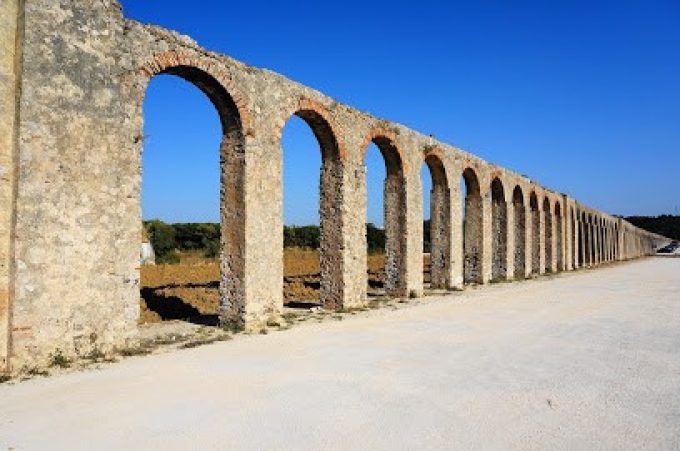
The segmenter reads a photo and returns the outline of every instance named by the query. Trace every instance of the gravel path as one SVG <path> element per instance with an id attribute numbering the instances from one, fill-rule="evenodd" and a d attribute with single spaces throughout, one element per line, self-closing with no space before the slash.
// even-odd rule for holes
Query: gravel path
<path id="1" fill-rule="evenodd" d="M 304 325 L 294 329 L 177 352 L 127 360 L 101 369 L 0 387 L 0 450 L 11 449 L 356 449 L 680 449 L 680 259 L 651 259 L 521 283 L 495 285 L 440 298 L 430 298 L 424 303 L 395 311 L 386 309 L 338 322 Z"/>

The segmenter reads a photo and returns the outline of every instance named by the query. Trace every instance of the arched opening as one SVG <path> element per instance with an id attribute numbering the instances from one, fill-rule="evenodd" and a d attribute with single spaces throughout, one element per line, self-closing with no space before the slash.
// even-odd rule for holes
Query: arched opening
<path id="1" fill-rule="evenodd" d="M 424 225 L 424 281 L 429 283 L 431 289 L 447 289 L 450 285 L 450 217 L 450 193 L 446 171 L 440 158 L 434 154 L 427 154 L 421 173 L 425 201 L 423 207 L 425 220 Z M 429 200 L 427 194 L 429 187 Z"/>
<path id="2" fill-rule="evenodd" d="M 482 264 L 483 226 L 482 200 L 479 180 L 475 172 L 470 167 L 463 171 L 461 183 L 461 192 L 465 193 L 463 200 L 463 228 L 464 270 L 463 277 L 464 283 L 470 284 L 475 283 L 483 283 Z"/>
<path id="3" fill-rule="evenodd" d="M 378 136 L 373 138 L 366 151 L 365 157 L 367 188 L 367 248 L 369 253 L 367 270 L 368 272 L 369 296 L 376 296 L 384 294 L 391 296 L 405 296 L 405 254 L 406 188 L 403 171 L 403 165 L 399 151 L 394 143 L 387 137 Z"/>
<path id="4" fill-rule="evenodd" d="M 342 281 L 342 269 L 341 254 L 342 242 L 340 216 L 334 212 L 334 206 L 340 204 L 338 185 L 339 153 L 338 144 L 330 125 L 319 113 L 311 109 L 300 109 L 290 118 L 282 131 L 281 144 L 283 154 L 284 246 L 284 301 L 288 307 L 300 306 L 305 307 L 319 303 L 328 309 L 342 308 L 342 294 L 340 290 Z"/>
<path id="5" fill-rule="evenodd" d="M 553 234 L 552 225 L 553 221 L 552 214 L 552 210 L 549 199 L 546 197 L 543 202 L 544 222 L 544 237 L 545 259 L 545 272 L 548 273 L 553 271 Z"/>
<path id="6" fill-rule="evenodd" d="M 492 280 L 497 281 L 503 280 L 507 278 L 507 206 L 505 198 L 505 193 L 502 182 L 496 177 L 491 184 L 492 212 Z"/>
<path id="7" fill-rule="evenodd" d="M 524 278 L 526 275 L 526 211 L 524 203 L 524 197 L 520 187 L 516 186 L 513 192 L 514 222 L 514 238 L 515 243 L 514 256 L 514 274 L 515 278 Z"/>
<path id="8" fill-rule="evenodd" d="M 556 271 L 562 271 L 564 268 L 564 254 L 563 231 L 563 227 L 562 208 L 560 202 L 556 202 L 555 207 L 555 245 L 556 267 Z"/>
<path id="9" fill-rule="evenodd" d="M 541 254 L 540 237 L 541 228 L 540 225 L 540 213 L 538 201 L 536 194 L 533 191 L 530 196 L 531 224 L 531 259 L 532 265 L 531 269 L 533 274 L 540 274 L 540 269 Z"/>
<path id="10" fill-rule="evenodd" d="M 143 221 L 141 267 L 141 322 L 158 322 L 166 320 L 183 320 L 199 324 L 217 324 L 219 320 L 242 321 L 243 303 L 243 247 L 244 239 L 242 175 L 245 143 L 239 112 L 231 96 L 217 80 L 202 70 L 187 66 L 175 66 L 162 71 L 150 80 L 145 92 L 143 108 L 144 139 L 140 139 L 142 175 L 141 209 Z"/>

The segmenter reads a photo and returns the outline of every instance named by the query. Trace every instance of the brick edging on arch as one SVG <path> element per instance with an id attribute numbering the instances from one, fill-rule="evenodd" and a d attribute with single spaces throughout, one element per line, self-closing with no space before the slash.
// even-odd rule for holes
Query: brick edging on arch
<path id="1" fill-rule="evenodd" d="M 168 52 L 157 53 L 152 56 L 150 60 L 143 64 L 140 69 L 146 78 L 150 79 L 155 76 L 170 68 L 180 66 L 192 67 L 200 70 L 211 76 L 222 86 L 232 99 L 238 111 L 244 135 L 249 136 L 253 136 L 252 121 L 246 97 L 229 76 L 227 72 L 218 67 L 220 63 L 208 57 L 183 52 L 173 51 L 166 51 Z"/>
<path id="2" fill-rule="evenodd" d="M 422 161 L 426 162 L 427 159 L 431 157 L 435 157 L 439 162 L 441 166 L 443 173 L 444 180 L 434 180 L 435 176 L 431 171 L 431 176 L 435 182 L 443 183 L 446 188 L 449 189 L 451 188 L 451 182 L 450 171 L 447 165 L 445 154 L 445 151 L 441 147 L 435 146 L 436 147 L 431 147 L 424 151 L 422 157 Z"/>
<path id="3" fill-rule="evenodd" d="M 299 97 L 290 108 L 287 108 L 278 118 L 275 125 L 274 136 L 279 143 L 282 137 L 283 129 L 292 116 L 301 111 L 312 111 L 319 115 L 327 124 L 338 148 L 338 156 L 341 160 L 345 158 L 347 154 L 345 145 L 341 135 L 337 133 L 338 128 L 327 107 L 318 102 L 306 97 Z"/>
<path id="4" fill-rule="evenodd" d="M 403 174 L 406 175 L 409 171 L 410 166 L 400 145 L 396 133 L 381 126 L 377 126 L 370 129 L 368 133 L 365 136 L 360 148 L 360 154 L 362 163 L 364 163 L 368 147 L 376 138 L 384 138 L 390 141 L 390 142 L 396 151 L 399 157 L 401 163 Z"/>

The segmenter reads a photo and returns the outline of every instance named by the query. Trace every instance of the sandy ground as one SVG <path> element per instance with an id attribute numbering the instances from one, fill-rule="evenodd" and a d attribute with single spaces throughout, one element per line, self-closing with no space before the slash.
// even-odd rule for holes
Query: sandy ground
<path id="1" fill-rule="evenodd" d="M 288 331 L 259 335 L 184 351 L 129 359 L 104 369 L 0 386 L 0 449 L 400 449 L 680 449 L 680 259 L 652 259 L 516 284 L 500 284 L 435 299 L 396 311 L 385 309 L 338 322 L 304 325 Z"/>

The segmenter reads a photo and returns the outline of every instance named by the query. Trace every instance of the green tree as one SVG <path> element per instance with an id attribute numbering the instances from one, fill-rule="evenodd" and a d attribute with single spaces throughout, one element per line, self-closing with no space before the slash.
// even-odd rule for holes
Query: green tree
<path id="1" fill-rule="evenodd" d="M 175 234 L 175 230 L 173 226 L 165 223 L 157 219 L 148 221 L 143 225 L 145 226 L 155 253 L 157 263 L 176 263 L 178 258 L 175 252 L 176 247 Z"/>

